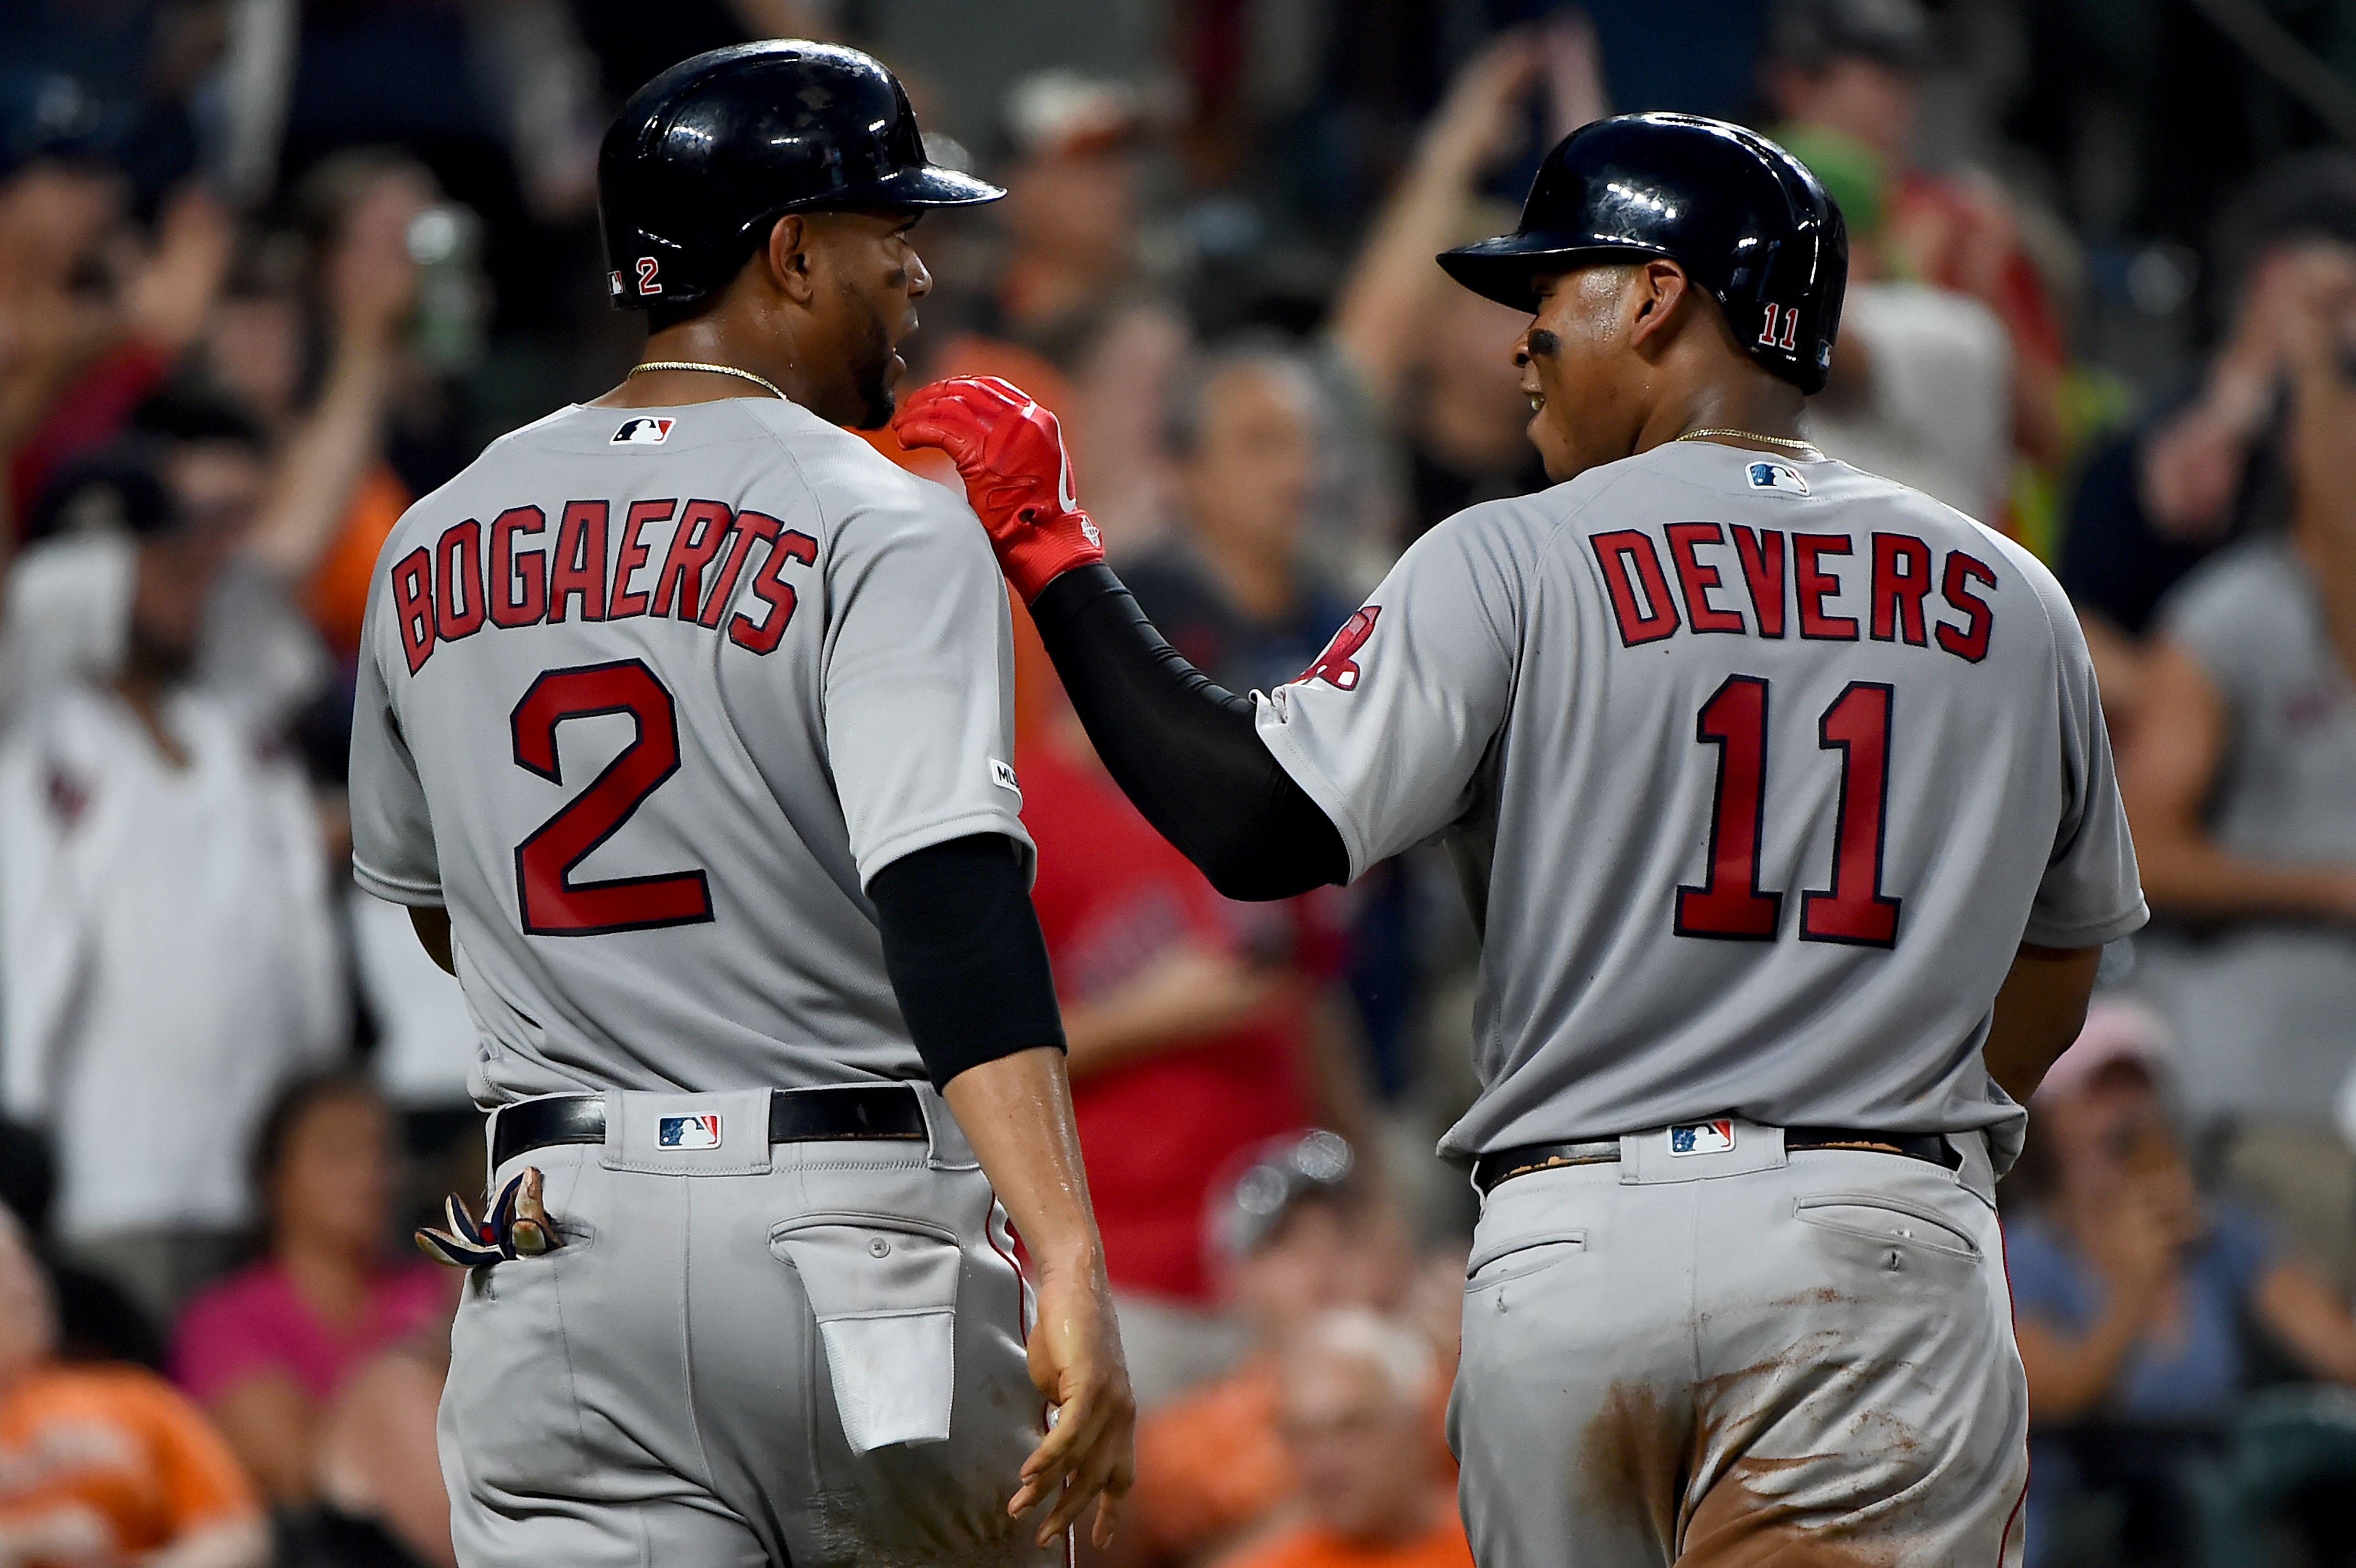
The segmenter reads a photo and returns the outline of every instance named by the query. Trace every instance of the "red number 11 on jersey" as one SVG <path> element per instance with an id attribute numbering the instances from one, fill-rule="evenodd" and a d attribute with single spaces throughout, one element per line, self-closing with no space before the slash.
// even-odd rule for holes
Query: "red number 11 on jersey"
<path id="1" fill-rule="evenodd" d="M 1697 714 L 1697 741 L 1719 749 L 1706 883 L 1677 889 L 1674 930 L 1680 935 L 1728 940 L 1773 941 L 1779 932 L 1783 894 L 1759 887 L 1766 800 L 1770 683 L 1761 677 L 1730 675 Z M 1819 718 L 1819 747 L 1842 753 L 1842 773 L 1830 884 L 1803 894 L 1800 940 L 1887 947 L 1894 946 L 1902 901 L 1881 891 L 1893 690 L 1887 683 L 1852 681 Z"/>

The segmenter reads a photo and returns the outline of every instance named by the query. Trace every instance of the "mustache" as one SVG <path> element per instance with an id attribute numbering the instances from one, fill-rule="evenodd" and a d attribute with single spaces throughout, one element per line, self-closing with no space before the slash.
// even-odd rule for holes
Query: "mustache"
<path id="1" fill-rule="evenodd" d="M 1549 330 L 1543 328 L 1533 328 L 1526 336 L 1525 350 L 1516 352 L 1514 362 L 1516 368 L 1526 366 L 1532 357 L 1552 357 L 1558 353 L 1560 346 L 1558 336 Z"/>

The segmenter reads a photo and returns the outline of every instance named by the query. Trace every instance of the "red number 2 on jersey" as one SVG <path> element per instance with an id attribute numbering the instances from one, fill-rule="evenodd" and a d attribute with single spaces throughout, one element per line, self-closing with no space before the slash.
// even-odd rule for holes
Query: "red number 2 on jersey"
<path id="1" fill-rule="evenodd" d="M 570 879 L 573 868 L 625 825 L 649 795 L 679 769 L 680 752 L 674 702 L 668 691 L 643 661 L 628 660 L 544 671 L 533 683 L 511 714 L 515 762 L 556 784 L 563 783 L 556 748 L 557 729 L 566 720 L 624 712 L 635 720 L 636 736 L 584 791 L 518 845 L 515 854 L 522 929 L 529 934 L 587 935 L 710 922 L 713 917 L 703 869 L 578 882 Z"/>
<path id="2" fill-rule="evenodd" d="M 1677 889 L 1674 929 L 1680 935 L 1732 940 L 1772 941 L 1779 929 L 1783 895 L 1758 886 L 1766 793 L 1769 682 L 1760 677 L 1730 675 L 1697 715 L 1697 740 L 1719 749 L 1706 884 Z M 1852 681 L 1819 718 L 1819 747 L 1842 753 L 1842 772 L 1830 885 L 1804 893 L 1800 940 L 1885 947 L 1894 946 L 1902 901 L 1881 892 L 1893 690 L 1888 684 Z"/>

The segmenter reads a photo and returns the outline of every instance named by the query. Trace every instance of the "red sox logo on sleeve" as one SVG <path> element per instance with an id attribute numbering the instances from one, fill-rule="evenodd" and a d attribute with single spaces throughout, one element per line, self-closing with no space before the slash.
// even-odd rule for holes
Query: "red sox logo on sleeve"
<path id="1" fill-rule="evenodd" d="M 1317 659 L 1298 678 L 1301 682 L 1321 678 L 1342 691 L 1355 690 L 1362 673 L 1354 657 L 1369 638 L 1381 611 L 1378 605 L 1369 604 L 1360 609 L 1346 621 Z"/>

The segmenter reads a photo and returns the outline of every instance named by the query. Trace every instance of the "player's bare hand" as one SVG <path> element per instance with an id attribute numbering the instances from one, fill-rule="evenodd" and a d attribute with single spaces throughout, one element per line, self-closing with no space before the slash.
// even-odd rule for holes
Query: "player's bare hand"
<path id="1" fill-rule="evenodd" d="M 1057 1412 L 1053 1426 L 1022 1467 L 1021 1485 L 1009 1505 L 1009 1515 L 1019 1518 L 1047 1500 L 1054 1505 L 1036 1535 L 1042 1546 L 1075 1524 L 1093 1498 L 1098 1503 L 1092 1535 L 1099 1548 L 1110 1543 L 1124 1499 L 1134 1482 L 1135 1408 L 1108 1286 L 1099 1266 L 1065 1268 L 1043 1266 L 1037 1292 L 1038 1316 L 1027 1344 L 1032 1380 Z"/>
<path id="2" fill-rule="evenodd" d="M 956 463 L 970 504 L 985 526 L 1004 574 L 1027 604 L 1060 573 L 1103 559 L 1100 534 L 1076 500 L 1069 456 L 1055 416 L 1014 385 L 994 377 L 953 377 L 921 389 L 906 399 L 892 426 L 904 446 L 938 448 Z"/>

